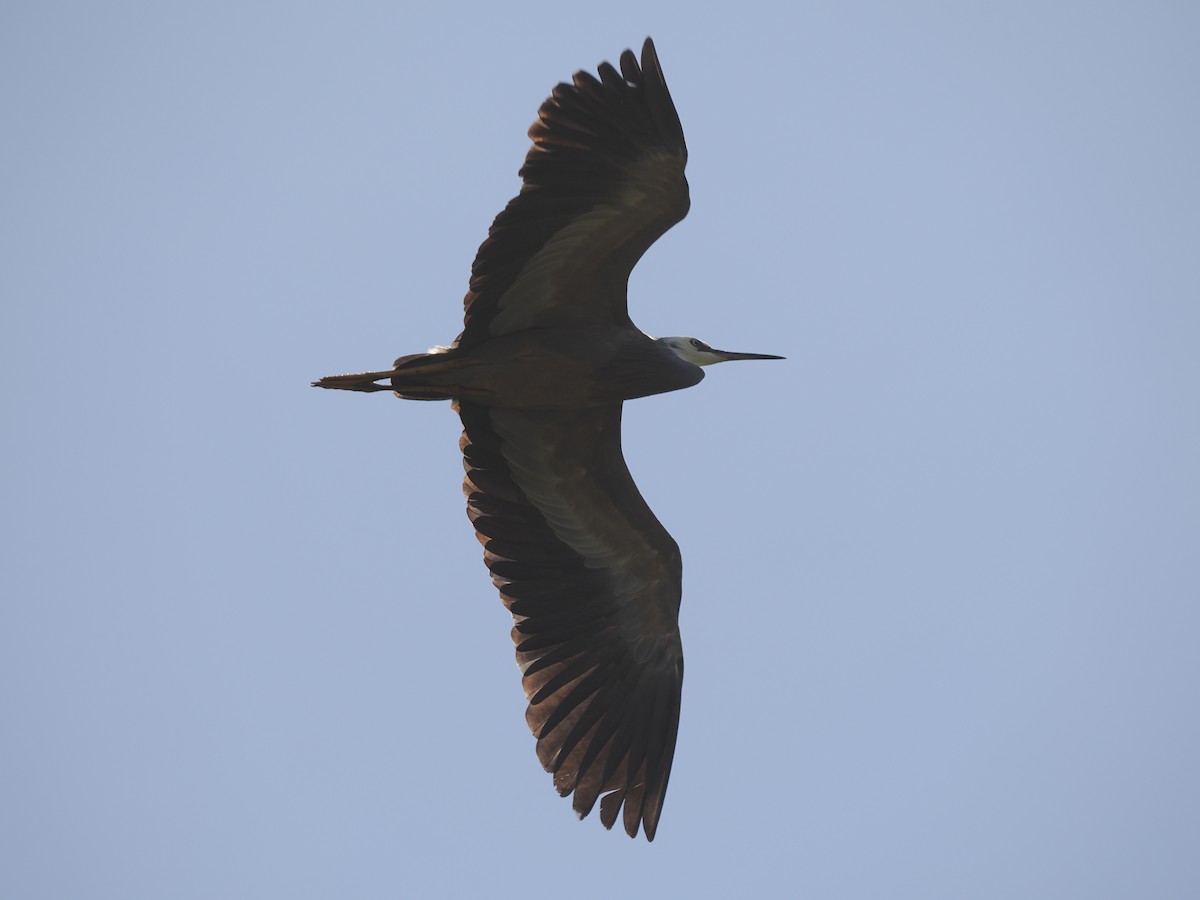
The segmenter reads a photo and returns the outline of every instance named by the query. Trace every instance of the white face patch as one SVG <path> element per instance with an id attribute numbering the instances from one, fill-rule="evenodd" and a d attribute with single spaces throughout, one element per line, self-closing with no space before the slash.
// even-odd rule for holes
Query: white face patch
<path id="1" fill-rule="evenodd" d="M 723 357 L 702 341 L 691 337 L 680 336 L 658 338 L 659 342 L 670 348 L 678 356 L 686 361 L 698 366 L 704 366 L 724 361 Z"/>

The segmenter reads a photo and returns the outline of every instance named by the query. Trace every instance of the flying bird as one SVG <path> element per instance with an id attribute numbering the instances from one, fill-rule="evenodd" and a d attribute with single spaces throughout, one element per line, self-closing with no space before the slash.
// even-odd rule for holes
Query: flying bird
<path id="1" fill-rule="evenodd" d="M 321 378 L 318 387 L 368 392 L 389 390 L 402 399 L 451 401 L 461 420 L 467 509 L 494 583 L 514 620 L 513 635 L 539 760 L 581 819 L 600 802 L 600 820 L 610 829 L 620 814 L 629 837 L 655 837 L 669 778 L 679 723 L 683 660 L 678 622 L 682 571 L 680 549 L 644 501 L 627 468 L 621 449 L 621 408 L 626 400 L 694 386 L 704 377 L 702 367 L 724 361 L 783 357 L 718 350 L 693 337 L 650 338 L 635 326 L 627 313 L 627 283 L 631 270 L 650 245 L 689 212 L 684 133 L 649 37 L 639 59 L 626 49 L 618 69 L 607 62 L 556 87 L 531 126 L 520 191 L 496 217 L 472 267 L 463 330 L 451 346 L 399 358 L 389 370 Z"/>

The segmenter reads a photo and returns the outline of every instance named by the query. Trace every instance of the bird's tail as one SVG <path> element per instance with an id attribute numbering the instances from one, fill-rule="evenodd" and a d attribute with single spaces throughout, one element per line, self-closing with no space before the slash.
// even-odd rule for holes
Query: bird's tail
<path id="1" fill-rule="evenodd" d="M 436 352 L 414 354 L 397 359 L 390 370 L 362 373 L 327 376 L 313 382 L 313 386 L 325 388 L 366 392 L 392 391 L 404 399 L 425 400 L 442 400 L 453 399 L 458 393 L 450 389 L 455 380 L 453 373 L 463 365 L 457 355 L 440 349 Z M 381 380 L 389 383 L 380 384 Z"/>

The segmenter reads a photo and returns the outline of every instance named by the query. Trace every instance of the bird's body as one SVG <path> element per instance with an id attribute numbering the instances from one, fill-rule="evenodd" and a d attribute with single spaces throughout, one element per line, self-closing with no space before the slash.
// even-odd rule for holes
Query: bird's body
<path id="1" fill-rule="evenodd" d="M 684 135 L 649 38 L 639 65 L 631 51 L 621 54 L 621 72 L 604 62 L 597 78 L 583 71 L 555 89 L 529 133 L 534 142 L 522 169 L 523 189 L 497 217 L 473 265 L 463 331 L 450 347 L 399 358 L 391 370 L 322 378 L 318 386 L 359 391 L 390 390 L 404 399 L 452 400 L 462 422 L 466 504 L 494 583 L 515 620 L 513 633 L 539 759 L 582 818 L 600 801 L 602 822 L 610 828 L 621 812 L 627 834 L 635 837 L 640 824 L 653 840 L 665 794 L 678 727 L 683 665 L 678 620 L 683 570 L 679 549 L 642 498 L 622 458 L 620 428 L 623 401 L 693 386 L 703 378 L 702 366 L 726 360 L 780 358 L 715 350 L 694 338 L 650 338 L 634 326 L 625 308 L 628 273 L 650 244 L 688 212 Z"/>
<path id="2" fill-rule="evenodd" d="M 403 358 L 390 371 L 335 378 L 358 379 L 356 388 L 347 383 L 339 385 L 345 389 L 390 390 L 413 399 L 447 399 L 468 400 L 492 407 L 533 410 L 582 409 L 694 386 L 704 377 L 702 369 L 636 329 L 609 326 L 593 329 L 534 329 L 503 335 L 469 349 L 449 348 Z M 386 386 L 375 384 L 376 380 L 386 380 Z"/>

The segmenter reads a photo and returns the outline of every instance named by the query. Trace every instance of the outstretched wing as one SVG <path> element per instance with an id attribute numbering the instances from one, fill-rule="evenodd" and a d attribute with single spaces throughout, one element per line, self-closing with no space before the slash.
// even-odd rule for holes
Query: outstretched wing
<path id="1" fill-rule="evenodd" d="M 527 721 L 537 740 L 537 755 L 563 797 L 574 792 L 573 808 L 582 819 L 600 798 L 602 823 L 611 829 L 623 805 L 624 830 L 634 838 L 641 823 L 649 840 L 654 838 L 668 782 L 678 727 L 683 666 L 678 620 L 681 591 L 681 560 L 678 547 L 645 503 L 625 466 L 620 444 L 621 403 L 582 410 L 534 412 L 492 408 L 459 401 L 468 510 L 496 586 L 515 621 L 512 633 L 528 699 Z"/>
<path id="2" fill-rule="evenodd" d="M 620 56 L 620 72 L 606 62 L 598 67 L 599 78 L 582 71 L 575 74 L 572 84 L 559 84 L 542 106 L 529 134 L 533 142 L 520 173 L 523 180 L 521 191 L 496 218 L 475 259 L 465 304 L 465 326 L 455 345 L 467 348 L 493 336 L 536 327 L 581 327 L 629 323 L 625 291 L 629 274 L 649 245 L 686 215 L 690 202 L 684 172 L 687 154 L 681 125 L 662 74 L 652 41 L 648 37 L 643 47 L 641 67 L 630 49 Z"/>

